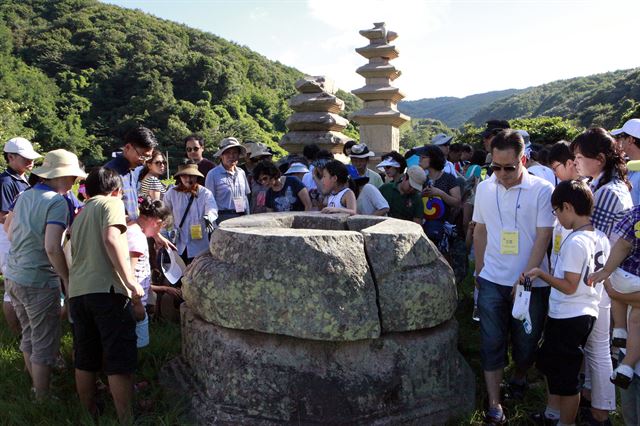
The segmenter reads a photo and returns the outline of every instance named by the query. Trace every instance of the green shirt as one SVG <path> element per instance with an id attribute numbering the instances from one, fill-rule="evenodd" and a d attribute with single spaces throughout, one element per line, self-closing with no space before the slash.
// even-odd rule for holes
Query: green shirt
<path id="1" fill-rule="evenodd" d="M 72 262 L 69 281 L 69 297 L 74 297 L 96 293 L 109 293 L 112 287 L 116 293 L 124 294 L 129 297 L 130 293 L 124 284 L 123 280 L 116 272 L 109 258 L 103 239 L 103 232 L 110 226 L 116 226 L 121 230 L 120 241 L 121 247 L 128 252 L 126 234 L 126 221 L 124 204 L 120 198 L 100 195 L 90 198 L 83 209 L 75 219 L 71 229 L 71 240 Z"/>
<path id="2" fill-rule="evenodd" d="M 50 262 L 45 250 L 44 243 L 46 226 L 51 224 L 58 225 L 66 229 L 69 219 L 69 207 L 64 197 L 45 184 L 37 184 L 31 189 L 20 194 L 13 211 L 14 216 L 10 226 L 10 231 L 12 239 L 6 267 L 4 272 L 5 276 L 19 285 L 40 288 L 54 288 L 60 285 L 59 278 Z"/>
<path id="3" fill-rule="evenodd" d="M 382 185 L 379 190 L 387 201 L 390 209 L 388 213 L 389 216 L 395 218 L 413 221 L 416 219 L 422 219 L 424 210 L 422 199 L 420 193 L 416 192 L 412 194 L 402 194 L 398 188 L 398 184 L 394 182 L 390 182 Z"/>

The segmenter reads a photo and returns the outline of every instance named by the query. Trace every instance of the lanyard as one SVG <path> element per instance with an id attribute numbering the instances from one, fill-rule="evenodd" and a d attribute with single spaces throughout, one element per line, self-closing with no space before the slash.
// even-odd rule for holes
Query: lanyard
<path id="1" fill-rule="evenodd" d="M 522 189 L 523 188 L 520 188 L 517 196 L 515 208 L 515 220 L 514 229 L 518 230 L 517 223 L 518 225 L 517 219 L 518 213 L 519 201 Z M 500 188 L 496 188 L 496 203 L 499 216 L 501 224 L 501 227 L 504 228 L 504 225 L 499 202 L 499 197 L 498 193 Z"/>
<path id="2" fill-rule="evenodd" d="M 553 270 L 555 274 L 555 272 L 562 247 L 567 240 L 571 237 L 571 235 L 584 228 L 589 226 L 593 226 L 589 223 L 582 226 L 574 230 L 569 234 L 565 238 L 561 243 L 559 249 L 558 248 L 558 253 L 555 260 Z"/>

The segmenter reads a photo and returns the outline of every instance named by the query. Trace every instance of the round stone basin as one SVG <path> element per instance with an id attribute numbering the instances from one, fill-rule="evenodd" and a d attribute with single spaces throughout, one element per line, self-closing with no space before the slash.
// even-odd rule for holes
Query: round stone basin
<path id="1" fill-rule="evenodd" d="M 372 216 L 349 216 L 345 214 L 297 213 L 272 213 L 246 216 L 225 221 L 212 235 L 209 254 L 197 258 L 188 269 L 184 278 L 183 294 L 189 308 L 204 321 L 231 329 L 248 330 L 314 340 L 347 341 L 376 338 L 385 333 L 425 329 L 437 326 L 451 319 L 456 307 L 456 290 L 452 270 L 423 232 L 420 226 L 412 222 Z"/>

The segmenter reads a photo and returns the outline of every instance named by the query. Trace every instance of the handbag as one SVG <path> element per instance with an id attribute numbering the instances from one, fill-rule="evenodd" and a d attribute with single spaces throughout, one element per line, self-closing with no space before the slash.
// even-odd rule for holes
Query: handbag
<path id="1" fill-rule="evenodd" d="M 179 232 L 183 225 L 186 219 L 186 217 L 190 209 L 192 204 L 195 197 L 195 195 L 191 193 L 187 206 L 180 222 L 177 228 L 174 229 L 174 235 L 170 235 L 170 239 L 171 239 L 173 244 L 177 246 L 178 241 L 180 233 L 181 232 Z"/>

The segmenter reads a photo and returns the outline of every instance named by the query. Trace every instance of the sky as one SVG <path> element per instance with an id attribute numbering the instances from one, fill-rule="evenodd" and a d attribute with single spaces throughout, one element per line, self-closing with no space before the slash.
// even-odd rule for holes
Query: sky
<path id="1" fill-rule="evenodd" d="M 385 22 L 388 29 L 400 35 L 393 43 L 400 52 L 400 57 L 392 62 L 403 74 L 391 84 L 400 88 L 408 100 L 446 96 L 459 97 L 496 90 L 524 88 L 562 79 L 640 66 L 636 32 L 640 13 L 640 0 L 309 0 L 107 0 L 103 2 L 142 11 L 212 33 L 250 48 L 268 58 L 296 68 L 309 75 L 324 75 L 335 80 L 338 87 L 347 91 L 363 87 L 364 79 L 354 71 L 368 61 L 355 52 L 355 48 L 367 45 L 369 41 L 359 34 L 359 30 L 373 28 L 373 22 Z"/>

